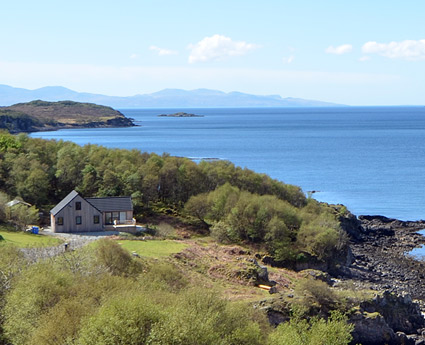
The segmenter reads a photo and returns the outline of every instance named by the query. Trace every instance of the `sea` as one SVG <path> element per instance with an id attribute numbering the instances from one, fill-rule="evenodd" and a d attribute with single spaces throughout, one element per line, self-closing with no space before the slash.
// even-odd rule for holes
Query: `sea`
<path id="1" fill-rule="evenodd" d="M 138 126 L 130 128 L 75 129 L 32 133 L 30 137 L 72 141 L 81 145 L 89 143 L 115 148 L 136 149 L 159 154 L 168 153 L 172 155 L 188 157 L 197 162 L 203 159 L 213 159 L 228 160 L 241 167 L 245 167 L 270 176 L 283 182 L 300 186 L 306 193 L 313 192 L 313 197 L 321 201 L 346 205 L 349 210 L 357 215 L 379 215 L 406 220 L 425 219 L 425 107 L 356 107 L 296 108 L 233 108 L 119 109 L 123 114 L 133 119 Z M 169 114 L 183 111 L 204 117 L 158 117 L 159 114 Z"/>

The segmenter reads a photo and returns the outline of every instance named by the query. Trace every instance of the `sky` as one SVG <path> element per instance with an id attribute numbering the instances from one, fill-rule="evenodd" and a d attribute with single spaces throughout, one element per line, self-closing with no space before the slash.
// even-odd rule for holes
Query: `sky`
<path id="1" fill-rule="evenodd" d="M 236 91 L 262 95 L 276 95 L 309 99 L 352 105 L 425 105 L 425 1 L 421 0 L 352 0 L 292 1 L 186 0 L 72 0 L 16 0 L 3 3 L 0 24 L 0 84 L 31 89 L 47 86 L 63 86 L 77 91 L 122 96 L 150 93 L 167 88 L 191 89 L 206 88 L 228 92 Z"/>

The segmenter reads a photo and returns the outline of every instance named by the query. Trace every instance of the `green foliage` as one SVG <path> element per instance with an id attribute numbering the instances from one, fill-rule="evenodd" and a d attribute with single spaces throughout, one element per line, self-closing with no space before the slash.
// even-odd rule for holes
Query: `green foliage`
<path id="1" fill-rule="evenodd" d="M 324 319 L 314 318 L 309 322 L 306 320 L 295 317 L 288 322 L 285 323 L 278 326 L 276 330 L 270 335 L 268 344 L 272 345 L 276 344 L 295 345 L 348 345 L 352 339 L 351 333 L 354 327 L 353 325 L 347 323 L 347 318 L 342 314 L 338 312 L 334 312 L 329 320 L 325 321 Z"/>
<path id="2" fill-rule="evenodd" d="M 302 224 L 297 237 L 297 241 L 299 248 L 317 257 L 322 260 L 326 260 L 334 255 L 346 245 L 346 236 L 341 229 L 339 223 L 333 214 L 328 211 L 325 211 L 310 221 Z"/>
<path id="3" fill-rule="evenodd" d="M 14 149 L 19 150 L 22 146 L 22 144 L 18 141 L 16 137 L 6 132 L 0 132 L 0 152 L 6 152 L 7 150 Z"/>
<path id="4" fill-rule="evenodd" d="M 96 314 L 84 321 L 77 344 L 82 345 L 95 345 L 112 344 L 117 345 L 140 344 L 146 344 L 152 327 L 156 324 L 163 320 L 163 316 L 157 305 L 149 301 L 147 297 L 138 295 L 135 296 L 129 295 L 113 297 L 100 308 Z"/>
<path id="5" fill-rule="evenodd" d="M 95 249 L 95 253 L 98 264 L 103 267 L 109 272 L 113 275 L 117 275 L 130 276 L 134 275 L 138 273 L 142 270 L 142 265 L 137 261 L 133 259 L 129 252 L 124 249 L 116 242 L 112 240 L 106 239 L 102 239 L 97 241 Z"/>
<path id="6" fill-rule="evenodd" d="M 202 289 L 193 289 L 185 292 L 177 296 L 176 302 L 167 310 L 166 318 L 163 322 L 155 324 L 152 330 L 149 340 L 150 344 L 167 345 L 165 344 L 186 345 L 194 345 L 198 344 L 211 345 L 261 344 L 264 339 L 259 324 L 252 320 L 252 309 L 238 307 L 228 303 L 221 299 L 213 292 Z"/>
<path id="7" fill-rule="evenodd" d="M 25 205 L 19 204 L 9 208 L 9 215 L 8 219 L 11 223 L 15 225 L 18 230 L 26 230 L 27 226 L 31 224 L 37 224 L 39 220 L 39 213 L 38 209 L 34 206 L 29 207 Z"/>
<path id="8" fill-rule="evenodd" d="M 143 281 L 148 282 L 156 287 L 156 288 L 169 290 L 170 288 L 174 291 L 182 289 L 188 285 L 188 281 L 183 274 L 176 266 L 171 263 L 163 262 L 152 264 L 148 271 L 141 278 Z"/>
<path id="9" fill-rule="evenodd" d="M 38 327 L 39 318 L 44 312 L 53 307 L 63 298 L 69 295 L 69 287 L 72 281 L 71 275 L 67 272 L 56 270 L 48 264 L 37 264 L 28 268 L 19 278 L 11 291 L 6 297 L 6 304 L 4 310 L 4 315 L 5 319 L 4 326 L 5 335 L 10 339 L 13 344 L 20 345 L 26 344 L 29 340 L 32 333 Z"/>
<path id="10" fill-rule="evenodd" d="M 33 332 L 28 342 L 28 345 L 37 345 L 41 344 L 50 345 L 60 345 L 73 344 L 73 340 L 77 337 L 81 327 L 81 322 L 84 317 L 86 317 L 92 313 L 94 304 L 92 300 L 79 297 L 81 296 L 74 297 L 72 296 L 66 299 L 63 299 L 50 309 L 44 314 L 40 316 L 38 325 Z"/>
<path id="11" fill-rule="evenodd" d="M 311 278 L 307 278 L 299 281 L 296 286 L 296 292 L 299 297 L 295 302 L 298 306 L 307 311 L 314 308 L 319 309 L 322 311 L 327 312 L 332 309 L 336 308 L 340 303 L 339 296 L 323 281 Z"/>

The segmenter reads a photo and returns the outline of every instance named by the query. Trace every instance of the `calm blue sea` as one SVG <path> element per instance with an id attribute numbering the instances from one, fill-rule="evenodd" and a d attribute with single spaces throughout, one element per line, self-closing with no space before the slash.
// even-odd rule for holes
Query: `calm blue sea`
<path id="1" fill-rule="evenodd" d="M 239 166 L 266 173 L 279 180 L 301 186 L 304 191 L 316 190 L 315 199 L 333 203 L 343 203 L 355 214 L 378 214 L 406 220 L 425 219 L 425 107 L 346 107 L 342 108 L 262 108 L 154 109 L 120 110 L 127 116 L 135 119 L 142 126 L 133 128 L 101 129 L 78 129 L 33 133 L 32 137 L 69 140 L 81 144 L 91 143 L 120 148 L 136 148 L 144 151 L 191 157 L 195 159 L 208 158 L 227 159 Z M 206 116 L 197 118 L 172 118 L 155 116 L 164 113 L 171 113 L 183 111 Z"/>

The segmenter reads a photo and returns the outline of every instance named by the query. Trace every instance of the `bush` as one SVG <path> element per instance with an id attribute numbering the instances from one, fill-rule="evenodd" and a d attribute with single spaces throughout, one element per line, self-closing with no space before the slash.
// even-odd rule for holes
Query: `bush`
<path id="1" fill-rule="evenodd" d="M 6 304 L 4 310 L 5 321 L 4 326 L 5 333 L 12 343 L 16 345 L 27 344 L 32 334 L 36 329 L 38 325 L 40 316 L 59 302 L 61 298 L 68 297 L 69 293 L 69 288 L 72 283 L 72 275 L 67 271 L 61 271 L 54 269 L 51 264 L 35 264 L 22 273 L 10 292 L 6 297 Z"/>
<path id="2" fill-rule="evenodd" d="M 106 268 L 105 269 L 113 275 L 122 276 L 128 276 L 138 274 L 142 269 L 141 263 L 134 260 L 131 255 L 116 242 L 108 239 L 102 239 L 97 242 L 97 245 L 95 253 L 98 264 Z"/>
<path id="3" fill-rule="evenodd" d="M 297 236 L 297 246 L 301 249 L 323 261 L 330 259 L 334 255 L 338 253 L 346 244 L 347 238 L 345 234 L 341 229 L 339 224 L 334 215 L 328 212 L 324 212 L 309 222 L 302 224 Z"/>
<path id="4" fill-rule="evenodd" d="M 126 295 L 112 298 L 107 303 L 103 305 L 95 315 L 83 321 L 84 326 L 81 331 L 77 344 L 82 345 L 95 345 L 112 344 L 117 345 L 140 344 L 146 344 L 152 327 L 163 319 L 162 313 L 157 305 L 149 301 L 149 297 L 138 295 Z"/>
<path id="5" fill-rule="evenodd" d="M 263 336 L 259 323 L 252 320 L 253 309 L 242 306 L 236 306 L 220 298 L 213 292 L 198 287 L 177 296 L 177 300 L 168 310 L 164 322 L 156 323 L 153 328 L 149 339 L 150 344 L 163 345 L 173 344 L 174 345 L 194 345 L 198 344 L 207 345 L 240 345 L 244 344 L 257 345 L 263 344 Z"/>
<path id="6" fill-rule="evenodd" d="M 185 277 L 177 267 L 170 263 L 164 262 L 160 263 L 156 263 L 151 266 L 147 273 L 140 276 L 140 279 L 148 284 L 152 284 L 156 285 L 156 288 L 162 288 L 162 289 L 175 291 L 187 286 L 188 283 Z"/>
<path id="7" fill-rule="evenodd" d="M 294 345 L 345 345 L 349 344 L 352 339 L 351 333 L 354 327 L 353 325 L 347 323 L 347 318 L 342 314 L 338 312 L 334 312 L 329 320 L 325 321 L 324 319 L 313 318 L 310 323 L 305 320 L 300 319 L 296 317 L 285 323 L 278 326 L 276 330 L 270 334 L 268 344 L 271 345 L 277 344 Z"/>
<path id="8" fill-rule="evenodd" d="M 338 296 L 325 282 L 311 278 L 307 278 L 299 281 L 295 288 L 298 296 L 300 296 L 298 303 L 307 310 L 313 307 L 319 308 L 325 312 L 336 307 L 340 303 Z"/>

